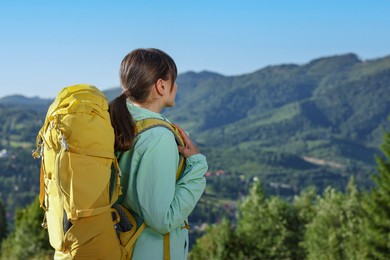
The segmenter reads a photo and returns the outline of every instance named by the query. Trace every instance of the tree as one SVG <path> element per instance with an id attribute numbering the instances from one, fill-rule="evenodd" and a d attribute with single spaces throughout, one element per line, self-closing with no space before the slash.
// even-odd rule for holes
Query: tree
<path id="1" fill-rule="evenodd" d="M 235 237 L 234 230 L 230 223 L 227 219 L 223 219 L 220 223 L 213 225 L 207 229 L 206 234 L 200 238 L 196 240 L 196 243 L 191 251 L 190 256 L 191 259 L 200 259 L 198 260 L 207 259 L 214 259 L 218 260 L 229 259 L 246 259 L 239 256 L 238 247 L 236 244 L 237 240 Z"/>
<path id="2" fill-rule="evenodd" d="M 312 186 L 304 190 L 303 190 L 299 196 L 295 196 L 293 200 L 294 219 L 294 223 L 292 223 L 291 228 L 294 233 L 294 241 L 296 241 L 293 251 L 292 259 L 306 259 L 307 256 L 303 241 L 304 241 L 305 233 L 307 225 L 313 220 L 317 210 L 315 204 L 317 196 L 316 187 Z"/>
<path id="3" fill-rule="evenodd" d="M 384 133 L 384 142 L 381 147 L 384 157 L 378 156 L 376 157 L 378 174 L 372 176 L 375 183 L 376 187 L 369 192 L 364 201 L 365 218 L 366 230 L 367 230 L 366 234 L 367 254 L 370 259 L 389 259 L 390 253 L 390 133 Z"/>
<path id="4" fill-rule="evenodd" d="M 363 213 L 360 196 L 354 183 L 354 179 L 352 177 L 347 188 L 347 194 L 343 194 L 330 187 L 326 188 L 322 196 L 317 198 L 317 202 L 315 206 L 315 214 L 311 222 L 307 224 L 303 243 L 302 243 L 307 253 L 307 259 L 360 259 L 364 254 L 362 236 L 364 233 L 362 229 L 363 217 Z"/>
<path id="5" fill-rule="evenodd" d="M 233 228 L 231 224 L 225 220 L 209 229 L 203 237 L 197 240 L 196 244 L 191 252 L 191 259 L 293 259 L 299 241 L 295 241 L 294 230 L 294 220 L 292 207 L 289 203 L 277 197 L 266 198 L 260 182 L 256 181 L 253 185 L 248 195 L 240 205 L 236 228 Z"/>
<path id="6" fill-rule="evenodd" d="M 44 230 L 41 226 L 43 215 L 43 211 L 39 208 L 38 198 L 25 208 L 17 210 L 15 218 L 15 230 L 3 241 L 1 251 L 1 259 L 31 259 L 35 258 L 40 259 L 49 257 L 52 250 L 49 243 L 47 230 Z"/>
<path id="7" fill-rule="evenodd" d="M 240 211 L 239 217 L 237 222 L 236 235 L 236 239 L 241 243 L 238 249 L 248 259 L 289 259 L 293 258 L 297 243 L 294 232 L 295 219 L 293 210 L 291 204 L 278 197 L 265 198 L 260 182 L 254 182 L 249 194 L 239 207 Z"/>

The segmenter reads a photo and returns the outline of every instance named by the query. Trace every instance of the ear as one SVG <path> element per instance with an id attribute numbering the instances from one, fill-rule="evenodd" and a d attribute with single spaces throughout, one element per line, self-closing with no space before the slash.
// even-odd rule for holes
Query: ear
<path id="1" fill-rule="evenodd" d="M 158 79 L 156 83 L 155 84 L 155 88 L 158 95 L 163 96 L 165 91 L 165 87 L 163 83 L 163 80 L 162 79 Z"/>

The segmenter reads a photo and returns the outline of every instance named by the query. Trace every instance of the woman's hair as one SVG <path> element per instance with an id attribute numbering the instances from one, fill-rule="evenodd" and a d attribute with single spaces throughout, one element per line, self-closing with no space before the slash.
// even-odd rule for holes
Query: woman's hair
<path id="1" fill-rule="evenodd" d="M 177 68 L 175 63 L 171 57 L 161 50 L 151 48 L 149 49 L 136 49 L 125 56 L 121 63 L 120 70 L 120 77 L 122 89 L 122 94 L 109 103 L 109 109 L 111 122 L 115 132 L 115 150 L 125 151 L 131 148 L 136 134 L 135 124 L 129 111 L 126 104 L 127 99 L 140 103 L 145 102 L 151 90 L 151 87 L 160 79 L 167 80 L 171 79 L 172 83 L 171 89 L 174 86 L 177 75 Z"/>

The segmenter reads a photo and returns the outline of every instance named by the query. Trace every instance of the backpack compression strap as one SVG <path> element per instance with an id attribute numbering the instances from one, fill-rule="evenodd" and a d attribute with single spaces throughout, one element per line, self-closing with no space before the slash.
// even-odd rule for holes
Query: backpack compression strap
<path id="1" fill-rule="evenodd" d="M 136 122 L 136 127 L 137 135 L 142 133 L 154 127 L 164 127 L 171 131 L 174 135 L 177 144 L 181 146 L 185 146 L 184 141 L 178 130 L 175 126 L 168 122 L 164 120 L 155 118 L 148 118 Z M 164 260 L 170 260 L 170 233 L 166 233 L 164 236 Z M 181 174 L 184 167 L 185 160 L 184 156 L 180 155 L 179 164 L 178 169 L 176 175 L 176 180 L 178 180 Z M 145 225 L 144 222 L 140 228 L 144 229 Z M 136 232 L 138 233 L 137 238 L 141 232 Z"/>

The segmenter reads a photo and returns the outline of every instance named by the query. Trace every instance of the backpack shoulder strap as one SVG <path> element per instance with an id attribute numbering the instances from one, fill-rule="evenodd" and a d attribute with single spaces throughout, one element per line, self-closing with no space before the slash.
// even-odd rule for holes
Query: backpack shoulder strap
<path id="1" fill-rule="evenodd" d="M 164 120 L 156 118 L 148 118 L 136 122 L 136 134 L 138 135 L 152 128 L 157 127 L 164 127 L 171 131 L 174 135 L 177 144 L 181 146 L 185 146 L 184 141 L 177 128 L 172 124 Z M 170 233 L 165 233 L 163 241 L 164 252 L 163 259 L 166 260 L 170 260 Z M 178 180 L 184 167 L 185 161 L 184 156 L 180 155 L 179 166 L 176 175 L 176 180 Z M 144 222 L 140 228 L 142 228 L 141 232 L 145 226 Z M 138 234 L 137 238 L 140 235 Z"/>
<path id="2" fill-rule="evenodd" d="M 146 119 L 140 120 L 135 122 L 136 126 L 136 135 L 138 135 L 152 128 L 157 127 L 164 127 L 171 131 L 174 135 L 176 141 L 178 145 L 182 146 L 186 146 L 185 145 L 184 141 L 177 128 L 172 124 L 162 119 L 154 118 L 148 118 Z M 180 155 L 180 157 L 178 169 L 176 175 L 176 180 L 178 180 L 179 179 L 185 163 L 185 159 L 184 156 Z"/>
<path id="3" fill-rule="evenodd" d="M 164 127 L 171 131 L 174 135 L 176 140 L 179 145 L 184 146 L 184 141 L 177 128 L 172 124 L 162 119 L 154 118 L 145 118 L 147 119 L 140 120 L 135 122 L 136 125 L 137 135 L 152 128 L 160 126 L 160 127 Z"/>

